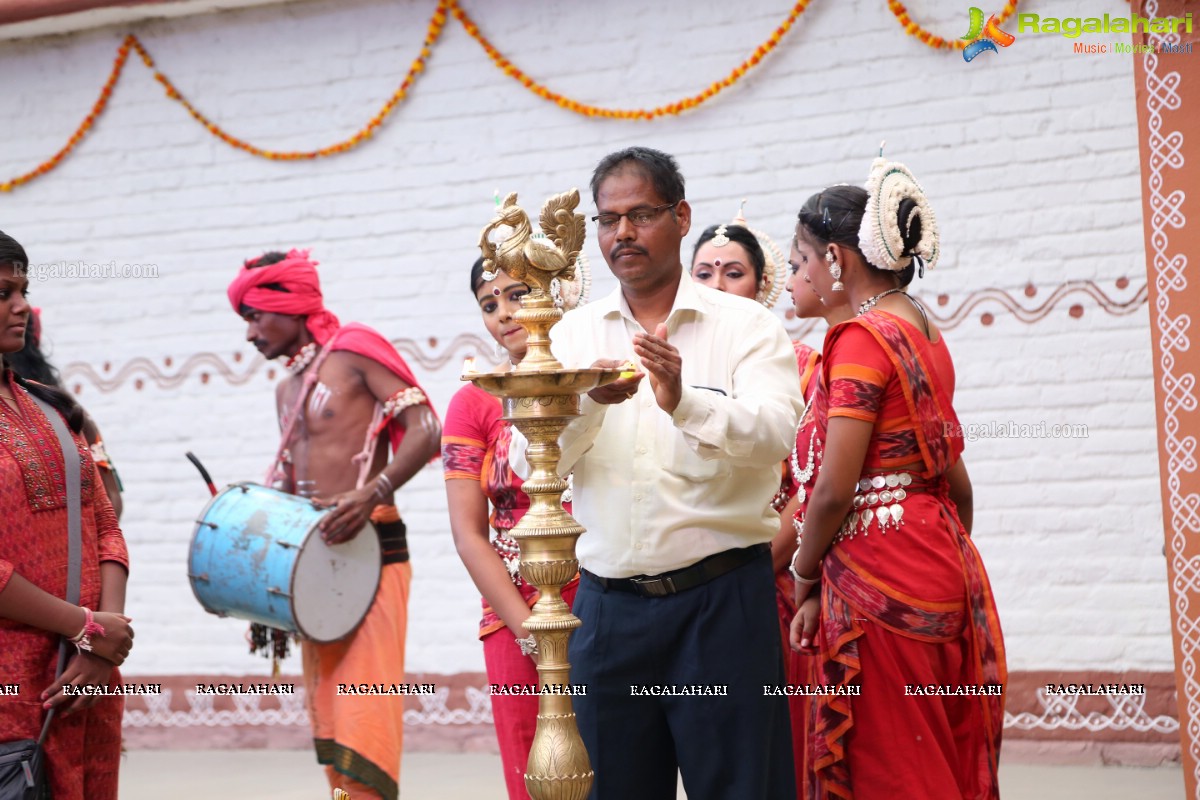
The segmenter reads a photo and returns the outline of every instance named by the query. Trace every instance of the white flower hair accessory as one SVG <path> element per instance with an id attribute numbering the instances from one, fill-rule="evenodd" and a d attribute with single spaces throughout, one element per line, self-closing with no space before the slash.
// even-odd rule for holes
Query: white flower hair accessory
<path id="1" fill-rule="evenodd" d="M 755 300 L 769 309 L 773 307 L 781 295 L 788 278 L 789 268 L 786 255 L 766 233 L 750 227 L 744 217 L 743 210 L 747 200 L 743 198 L 738 212 L 732 223 L 748 230 L 757 240 L 765 258 L 764 271 L 756 292 Z"/>
<path id="2" fill-rule="evenodd" d="M 931 269 L 936 265 L 939 255 L 939 232 L 933 211 L 924 192 L 909 169 L 901 163 L 887 160 L 882 155 L 883 147 L 881 143 L 879 158 L 874 159 L 865 188 L 869 196 L 859 232 L 859 243 L 866 260 L 877 268 L 897 272 L 907 268 L 915 257 L 922 275 L 926 267 Z M 904 236 L 918 217 L 921 225 L 921 238 L 912 249 L 905 249 Z M 898 220 L 899 206 L 904 199 L 911 199 L 916 205 L 905 221 Z"/>

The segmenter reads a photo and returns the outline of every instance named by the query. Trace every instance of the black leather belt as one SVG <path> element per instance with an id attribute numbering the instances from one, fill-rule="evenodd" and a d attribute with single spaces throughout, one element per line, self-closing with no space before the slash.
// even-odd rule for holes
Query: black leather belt
<path id="1" fill-rule="evenodd" d="M 663 597 L 689 590 L 705 584 L 752 561 L 769 553 L 769 544 L 763 543 L 749 547 L 724 551 L 705 558 L 690 566 L 653 576 L 640 575 L 627 578 L 604 578 L 582 569 L 582 574 L 601 585 L 604 589 L 630 593 L 645 597 Z"/>

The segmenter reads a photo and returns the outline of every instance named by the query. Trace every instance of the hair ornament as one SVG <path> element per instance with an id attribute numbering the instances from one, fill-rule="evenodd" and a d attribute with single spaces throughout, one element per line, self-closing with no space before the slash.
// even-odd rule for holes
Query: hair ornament
<path id="1" fill-rule="evenodd" d="M 748 225 L 743 212 L 747 199 L 742 199 L 738 212 L 731 224 L 735 224 L 747 229 L 757 239 L 766 261 L 762 279 L 759 284 L 755 299 L 769 309 L 773 307 L 781 295 L 788 278 L 790 270 L 786 255 L 765 232 L 752 228 Z M 717 234 L 724 237 L 725 225 L 718 229 Z"/>
<path id="2" fill-rule="evenodd" d="M 727 235 L 727 226 L 723 224 L 716 229 L 713 236 L 708 242 L 713 246 L 719 248 L 728 245 L 731 240 Z"/>
<path id="3" fill-rule="evenodd" d="M 922 278 L 926 267 L 931 269 L 936 265 L 939 254 L 939 233 L 933 211 L 924 192 L 909 169 L 901 163 L 887 160 L 882 155 L 884 143 L 880 143 L 880 156 L 874 159 L 865 187 L 868 194 L 867 204 L 859 232 L 859 245 L 868 263 L 880 269 L 896 272 L 903 270 L 915 260 Z M 905 248 L 904 240 L 918 218 L 921 224 L 921 239 L 911 248 Z M 903 231 L 898 217 L 900 204 L 905 199 L 913 201 L 915 207 L 903 224 Z"/>

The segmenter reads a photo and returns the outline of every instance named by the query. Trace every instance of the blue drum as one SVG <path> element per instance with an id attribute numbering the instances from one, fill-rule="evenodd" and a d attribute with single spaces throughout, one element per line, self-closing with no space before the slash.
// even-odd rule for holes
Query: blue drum
<path id="1" fill-rule="evenodd" d="M 190 547 L 188 575 L 195 597 L 209 613 L 251 621 L 299 634 L 315 642 L 333 642 L 354 632 L 371 606 L 380 580 L 381 548 L 375 528 L 370 522 L 350 541 L 332 546 L 323 542 L 316 525 L 330 510 L 315 507 L 311 501 L 253 483 L 238 483 L 227 488 L 211 500 L 197 521 Z"/>

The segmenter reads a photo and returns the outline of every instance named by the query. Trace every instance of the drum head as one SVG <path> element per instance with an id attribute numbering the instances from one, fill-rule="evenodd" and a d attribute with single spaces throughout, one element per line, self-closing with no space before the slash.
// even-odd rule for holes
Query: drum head
<path id="1" fill-rule="evenodd" d="M 292 580 L 292 607 L 299 632 L 309 639 L 319 643 L 336 641 L 352 633 L 365 616 L 373 601 L 380 581 L 381 563 L 381 548 L 375 527 L 369 521 L 353 540 L 335 545 L 325 543 L 316 529 L 312 530 L 303 544 L 295 565 Z"/>

